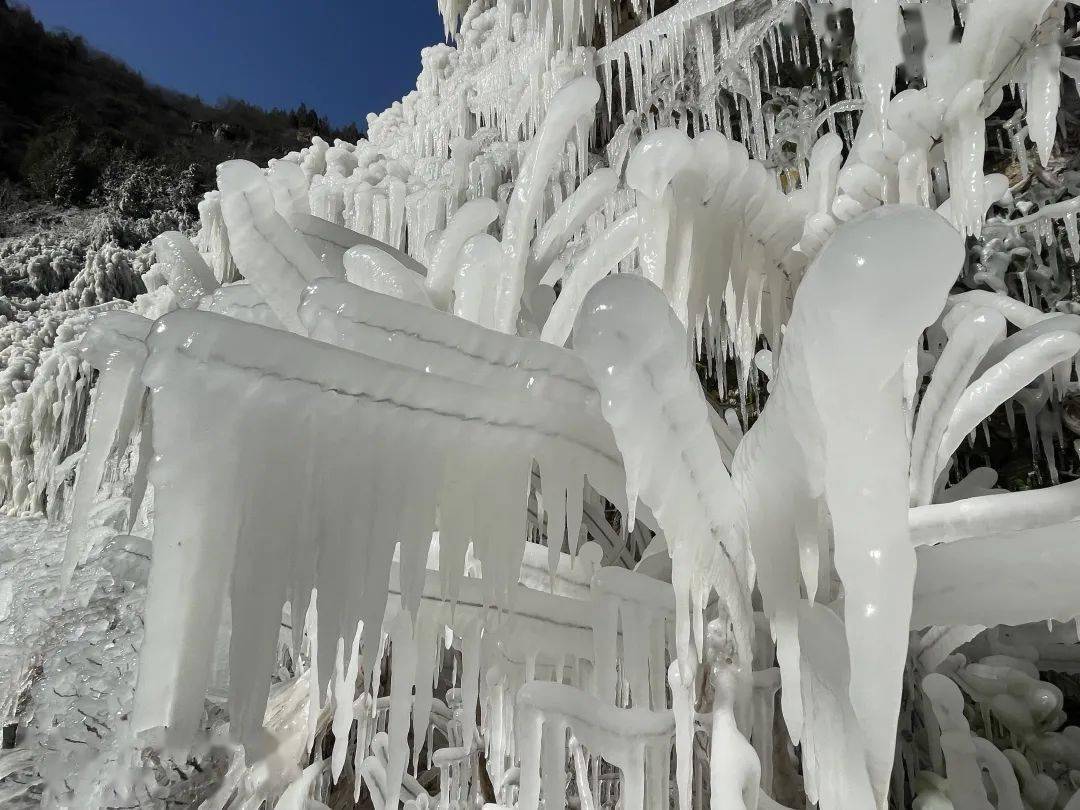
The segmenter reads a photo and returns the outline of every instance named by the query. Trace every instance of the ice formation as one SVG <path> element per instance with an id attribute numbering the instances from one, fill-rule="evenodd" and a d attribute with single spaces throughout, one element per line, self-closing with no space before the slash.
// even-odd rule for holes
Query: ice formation
<path id="1" fill-rule="evenodd" d="M 127 663 L 92 682 L 109 723 L 80 697 L 25 724 L 22 747 L 0 755 L 1 798 L 35 791 L 56 807 L 136 806 L 165 800 L 196 763 L 201 807 L 515 808 L 923 808 L 1041 810 L 1080 807 L 1080 729 L 1060 672 L 1076 673 L 1080 495 L 1066 430 L 1078 435 L 1080 181 L 1052 181 L 1065 76 L 1076 79 L 1076 11 L 1060 0 L 678 0 L 439 0 L 453 46 L 426 48 L 415 92 L 368 122 L 368 140 L 313 144 L 262 167 L 238 159 L 221 165 L 194 235 L 168 231 L 152 241 L 141 294 L 130 307 L 88 294 L 81 308 L 28 327 L 0 326 L 9 363 L 0 378 L 0 497 L 11 514 L 41 511 L 69 525 L 64 552 L 53 555 L 60 615 L 84 616 L 108 596 L 142 616 Z M 1 580 L 0 613 L 30 623 L 23 584 Z M 61 737 L 73 709 L 86 713 L 95 739 Z M 14 717 L 19 689 L 5 684 L 0 703 Z M 119 656 L 112 629 L 98 642 Z"/>

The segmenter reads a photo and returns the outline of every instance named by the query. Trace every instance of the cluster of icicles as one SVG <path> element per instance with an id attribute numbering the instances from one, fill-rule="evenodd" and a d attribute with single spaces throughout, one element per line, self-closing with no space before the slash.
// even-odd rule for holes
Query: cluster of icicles
<path id="1" fill-rule="evenodd" d="M 1027 657 L 966 663 L 950 655 L 987 627 L 1077 616 L 1077 484 L 1000 495 L 982 470 L 948 487 L 955 449 L 1001 405 L 1017 398 L 1033 419 L 1072 387 L 1080 317 L 1049 314 L 995 292 L 950 293 L 964 259 L 964 241 L 1007 188 L 981 171 L 982 126 L 996 83 L 1020 80 L 1002 67 L 1008 47 L 1039 28 L 1050 2 L 974 0 L 960 43 L 939 43 L 943 82 L 909 96 L 867 91 L 868 109 L 845 164 L 840 137 L 826 134 L 812 144 L 799 190 L 783 194 L 773 173 L 722 133 L 660 128 L 626 141 L 606 168 L 586 148 L 602 87 L 590 75 L 569 79 L 548 101 L 534 137 L 506 157 L 515 181 L 501 192 L 465 145 L 437 213 L 410 214 L 408 189 L 392 159 L 365 165 L 361 148 L 321 143 L 263 169 L 239 160 L 218 167 L 218 190 L 204 202 L 200 249 L 176 232 L 157 237 L 154 288 L 135 311 L 99 315 L 82 341 L 84 357 L 100 371 L 64 561 L 64 585 L 85 556 L 88 515 L 110 459 L 138 442 L 130 523 L 152 486 L 155 533 L 137 689 L 125 744 L 187 749 L 198 737 L 219 634 L 228 631 L 229 735 L 244 746 L 210 805 L 307 807 L 325 768 L 337 780 L 349 757 L 377 807 L 466 808 L 489 783 L 496 807 L 625 807 L 772 808 L 779 749 L 772 716 L 777 689 L 788 738 L 799 747 L 805 797 L 823 808 L 884 808 L 904 780 L 927 807 L 989 807 L 972 737 L 952 683 L 1038 739 L 993 772 L 997 803 L 1022 781 L 1048 793 L 1040 762 L 1071 762 L 1078 749 Z M 697 347 L 715 364 L 734 354 L 744 388 L 762 337 L 772 349 L 755 362 L 771 378 L 769 402 L 747 434 L 708 403 L 691 359 Z M 912 631 L 936 736 L 932 777 L 894 753 Z M 635 571 L 598 564 L 593 538 L 608 505 L 656 533 L 656 546 Z M 864 76 L 883 75 L 889 3 L 855 4 Z M 286 603 L 302 677 L 273 691 L 270 683 Z M 300 766 L 325 716 L 335 737 L 331 758 Z M 428 796 L 414 778 L 422 752 L 441 772 L 439 799 Z M 447 656 L 455 660 L 455 688 L 441 701 L 432 691 Z M 548 547 L 528 542 L 530 509 Z M 122 796 L 132 774 L 107 774 Z"/>

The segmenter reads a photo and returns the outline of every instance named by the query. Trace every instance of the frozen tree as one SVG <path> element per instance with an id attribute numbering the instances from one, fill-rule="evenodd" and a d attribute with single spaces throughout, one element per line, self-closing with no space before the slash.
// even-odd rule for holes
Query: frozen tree
<path id="1" fill-rule="evenodd" d="M 1065 431 L 1075 432 L 1079 178 L 1068 151 L 1074 10 L 1054 0 L 611 3 L 440 0 L 452 46 L 426 48 L 415 92 L 368 122 L 368 141 L 313 144 L 263 166 L 226 161 L 199 207 L 199 234 L 161 233 L 133 306 L 79 311 L 82 325 L 6 385 L 0 492 L 12 513 L 43 510 L 68 527 L 63 550 L 49 551 L 59 590 L 36 592 L 69 633 L 43 646 L 40 675 L 17 682 L 35 709 L 0 766 L 1 796 L 80 808 L 196 803 L 203 807 L 554 808 L 1064 808 L 1080 807 L 1080 727 L 1070 724 L 1076 686 L 1080 495 Z M 103 247 L 70 286 L 82 306 L 129 276 Z M 34 627 L 51 624 L 26 607 L 31 585 L 10 587 L 9 614 Z M 84 678 L 95 644 L 111 667 Z"/>

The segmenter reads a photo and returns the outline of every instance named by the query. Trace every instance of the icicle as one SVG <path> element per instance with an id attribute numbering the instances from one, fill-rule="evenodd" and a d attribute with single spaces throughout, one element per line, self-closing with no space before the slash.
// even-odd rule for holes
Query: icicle
<path id="1" fill-rule="evenodd" d="M 822 606 L 810 606 L 804 603 L 799 607 L 799 627 L 802 681 L 802 701 L 806 709 L 802 746 L 807 798 L 825 810 L 839 810 L 853 805 L 873 807 L 876 801 L 872 791 L 858 722 L 848 696 L 850 685 L 847 647 L 843 624 L 833 612 Z"/>
<path id="2" fill-rule="evenodd" d="M 152 415 L 149 397 L 144 394 L 137 465 L 133 476 L 126 530 L 130 533 L 134 527 L 145 496 L 148 482 L 148 473 L 153 452 L 152 427 Z"/>
<path id="3" fill-rule="evenodd" d="M 1052 485 L 1057 485 L 1059 481 L 1059 475 L 1055 460 L 1054 439 L 1054 426 L 1052 413 L 1044 410 L 1038 420 L 1038 429 L 1044 460 L 1047 465 Z"/>
<path id="4" fill-rule="evenodd" d="M 320 677 L 318 666 L 318 616 L 317 591 L 312 590 L 306 611 L 302 611 L 304 619 L 302 634 L 308 641 L 308 653 L 309 667 L 306 674 L 308 678 L 308 706 L 305 741 L 306 741 L 305 751 L 310 752 L 313 747 L 321 712 Z M 299 617 L 301 611 L 293 609 Z"/>
<path id="5" fill-rule="evenodd" d="M 126 312 L 102 314 L 92 323 L 83 339 L 82 353 L 101 373 L 92 415 L 87 426 L 88 442 L 79 471 L 73 502 L 71 523 L 61 571 L 61 587 L 66 589 L 84 553 L 90 511 L 104 476 L 106 463 L 114 450 L 123 451 L 129 439 L 143 390 L 139 377 L 146 354 L 144 342 L 152 325 L 151 320 Z"/>
<path id="6" fill-rule="evenodd" d="M 627 502 L 632 504 L 639 494 L 655 513 L 671 549 L 676 593 L 679 657 L 684 679 L 689 680 L 694 669 L 691 647 L 691 590 L 716 588 L 734 630 L 738 658 L 747 659 L 752 628 L 748 603 L 750 566 L 745 543 L 731 527 L 735 493 L 719 453 L 699 384 L 686 356 L 686 334 L 658 288 L 637 277 L 618 275 L 604 280 L 589 292 L 575 327 L 575 343 L 601 392 L 605 417 L 612 425 L 626 466 Z M 677 432 L 648 430 L 658 412 L 670 413 L 673 407 L 682 415 L 674 423 L 670 416 L 660 421 Z M 650 329 L 626 329 L 627 319 L 652 325 Z M 684 485 L 673 486 L 672 476 L 685 477 Z M 702 638 L 695 638 L 699 658 Z"/>
<path id="7" fill-rule="evenodd" d="M 334 683 L 334 712 L 332 720 L 332 729 L 334 733 L 334 745 L 331 757 L 331 773 L 335 782 L 339 778 L 345 762 L 351 729 L 354 721 L 354 695 L 359 663 L 359 647 L 361 628 L 357 628 L 353 636 L 352 646 L 347 662 L 343 660 L 345 647 L 343 638 L 338 640 Z"/>
<path id="8" fill-rule="evenodd" d="M 760 481 L 769 481 L 802 500 L 824 490 L 835 536 L 836 566 L 846 587 L 845 615 L 852 667 L 851 682 L 852 705 L 864 732 L 875 793 L 883 793 L 891 770 L 895 711 L 881 705 L 881 685 L 885 680 L 899 688 L 903 658 L 896 658 L 896 638 L 907 635 L 910 585 L 915 564 L 907 532 L 907 442 L 900 367 L 922 329 L 937 316 L 964 252 L 956 233 L 935 213 L 908 207 L 886 207 L 841 228 L 814 262 L 800 286 L 784 344 L 808 347 L 790 360 L 783 353 L 778 382 L 762 414 L 739 446 L 732 472 L 749 510 L 749 534 L 767 614 L 773 623 L 783 682 L 782 705 L 792 738 L 797 740 L 802 723 L 798 681 L 798 649 L 795 635 L 799 566 L 790 544 L 798 514 L 810 514 L 811 510 L 777 510 L 763 501 Z M 806 458 L 802 471 L 794 469 L 787 449 L 808 431 L 823 431 L 823 453 Z M 813 331 L 825 328 L 809 314 L 827 307 L 835 312 L 840 300 L 851 317 L 829 322 L 845 324 L 848 337 Z M 837 375 L 869 385 L 866 396 L 819 389 L 814 380 L 837 379 Z M 876 545 L 860 549 L 855 527 L 873 520 Z M 899 293 L 882 287 L 886 278 L 904 286 L 906 307 L 902 318 L 895 306 Z M 878 459 L 857 474 L 842 473 L 846 465 L 868 453 Z M 823 414 L 803 427 L 788 424 L 794 412 Z M 814 389 L 816 406 L 796 405 L 805 389 Z M 889 590 L 869 585 L 880 580 L 887 569 Z M 912 233 L 919 233 L 920 252 L 912 252 Z M 891 312 L 888 331 L 883 333 L 881 316 Z M 911 285 L 920 290 L 918 302 L 910 296 Z M 923 281 L 915 283 L 910 273 L 923 272 Z M 881 474 L 872 481 L 866 477 L 869 468 Z M 871 277 L 859 268 L 880 268 Z M 882 451 L 894 461 L 881 464 Z M 870 510 L 868 496 L 879 506 Z M 858 496 L 847 490 L 858 485 Z M 873 335 L 873 348 L 865 343 Z"/>
<path id="9" fill-rule="evenodd" d="M 412 708 L 412 768 L 415 773 L 419 773 L 418 768 L 420 752 L 430 720 L 433 697 L 433 676 L 436 672 L 435 661 L 437 650 L 437 637 L 441 628 L 441 622 L 422 614 L 416 621 L 415 628 L 416 647 L 415 651 L 416 669 L 414 678 L 415 692 Z M 397 664 L 396 657 L 393 664 Z"/>
<path id="10" fill-rule="evenodd" d="M 671 711 L 653 712 L 642 709 L 621 709 L 605 706 L 587 694 L 568 686 L 534 681 L 519 690 L 517 716 L 517 748 L 521 763 L 521 787 L 518 806 L 523 810 L 536 810 L 544 786 L 545 807 L 565 805 L 565 736 L 568 728 L 589 749 L 622 770 L 622 806 L 628 810 L 645 810 L 646 785 L 654 785 L 662 778 L 655 768 L 646 769 L 651 763 L 661 763 L 666 772 L 668 759 L 649 755 L 654 752 L 669 752 L 673 725 Z"/>
<path id="11" fill-rule="evenodd" d="M 475 619 L 465 630 L 462 651 L 462 679 L 463 723 L 462 734 L 465 747 L 471 749 L 475 743 L 476 721 L 476 708 L 480 686 L 479 682 L 481 663 L 481 650 L 483 623 Z"/>
<path id="12" fill-rule="evenodd" d="M 276 617 L 291 581 L 314 574 L 320 598 L 318 671 L 330 674 L 336 638 L 363 619 L 362 671 L 372 671 L 396 536 L 417 537 L 402 548 L 418 543 L 440 497 L 455 496 L 438 504 L 447 553 L 455 536 L 468 538 L 476 527 L 492 602 L 506 592 L 520 562 L 528 478 L 533 458 L 566 452 L 599 490 L 618 501 L 621 481 L 613 445 L 604 451 L 593 443 L 605 430 L 594 415 L 589 429 L 578 412 L 558 403 L 502 392 L 401 367 L 294 335 L 198 312 L 176 311 L 161 321 L 153 338 L 147 380 L 154 388 L 157 513 L 170 519 L 155 526 L 170 547 L 152 566 L 147 636 L 172 645 L 168 650 L 146 642 L 156 659 L 142 661 L 135 724 L 168 725 L 182 741 L 204 689 L 197 672 L 216 630 L 220 598 L 209 595 L 233 571 L 233 669 L 236 689 L 258 682 L 272 659 Z M 250 686 L 235 696 L 238 734 L 254 732 L 266 692 Z M 188 442 L 176 419 L 229 431 L 230 441 Z M 293 431 L 278 431 L 274 442 L 257 442 L 260 411 L 274 421 L 304 417 Z M 253 470 L 273 470 L 273 482 L 237 495 L 224 481 L 249 481 Z M 405 495 L 431 468 L 433 479 L 418 490 L 426 501 L 405 509 Z M 177 616 L 175 589 L 196 589 L 201 598 Z M 178 516 L 197 477 L 201 508 Z M 340 453 L 341 434 L 364 442 L 364 454 Z M 250 448 L 209 465 L 209 448 Z M 452 425 L 456 441 L 449 447 L 432 437 Z M 322 529 L 312 534 L 296 527 L 316 516 Z M 487 508 L 476 508 L 495 486 L 503 493 Z M 281 453 L 298 459 L 292 466 L 269 462 Z M 493 478 L 476 480 L 465 473 L 489 468 Z M 444 566 L 452 597 L 454 577 L 449 555 Z M 410 558 L 422 564 L 424 555 L 409 551 Z M 191 385 L 190 375 L 198 373 L 201 385 Z M 411 415 L 408 427 L 394 417 Z M 359 589 L 352 572 L 363 571 Z M 296 540 L 311 537 L 314 547 Z M 507 533 L 520 539 L 507 545 Z M 244 431 L 234 422 L 243 416 Z"/>
<path id="13" fill-rule="evenodd" d="M 387 771 L 386 807 L 392 808 L 397 806 L 401 790 L 401 782 L 408 759 L 407 737 L 413 686 L 416 682 L 416 670 L 418 651 L 416 638 L 411 619 L 407 613 L 399 613 L 391 630 L 393 649 L 393 662 L 391 678 L 389 727 L 387 733 L 389 745 Z"/>
<path id="14" fill-rule="evenodd" d="M 668 680 L 672 696 L 672 710 L 675 722 L 676 777 L 680 810 L 690 810 L 692 798 L 695 794 L 690 785 L 693 771 L 693 759 L 692 746 L 695 729 L 694 722 L 694 691 L 692 682 L 687 683 L 683 681 L 678 662 L 673 661 L 668 671 Z M 702 795 L 699 790 L 696 795 Z"/>
<path id="15" fill-rule="evenodd" d="M 946 161 L 949 168 L 952 220 L 962 233 L 978 236 L 982 229 L 983 213 L 985 209 L 983 178 L 983 158 L 985 150 L 985 123 L 979 108 L 985 93 L 984 83 L 978 79 L 966 84 L 950 103 L 945 118 Z"/>
<path id="16" fill-rule="evenodd" d="M 564 285 L 543 327 L 541 340 L 561 347 L 567 340 L 575 319 L 586 295 L 593 285 L 606 276 L 625 258 L 637 248 L 640 228 L 638 210 L 632 210 L 610 226 L 601 236 L 595 239 L 574 264 L 570 277 Z"/>
<path id="17" fill-rule="evenodd" d="M 1064 17 L 1064 8 L 1062 4 L 1053 4 L 1034 32 L 1035 46 L 1027 55 L 1026 98 L 1027 118 L 1030 135 L 1036 145 L 1042 165 L 1048 166 L 1058 126 L 1057 119 L 1061 93 L 1061 65 L 1062 55 L 1060 41 L 1063 35 Z"/>

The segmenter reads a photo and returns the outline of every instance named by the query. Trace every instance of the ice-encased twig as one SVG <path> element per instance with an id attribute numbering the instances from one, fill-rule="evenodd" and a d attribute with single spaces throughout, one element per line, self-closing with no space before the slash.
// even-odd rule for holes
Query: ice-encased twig
<path id="1" fill-rule="evenodd" d="M 432 303 L 424 284 L 424 277 L 411 270 L 387 252 L 379 248 L 366 244 L 359 244 L 348 249 L 342 257 L 346 278 L 350 284 L 398 299 L 421 305 L 431 307 Z"/>
<path id="2" fill-rule="evenodd" d="M 1080 549 L 1075 541 L 1080 524 L 1073 520 L 1059 523 L 1039 523 L 1030 528 L 1011 528 L 917 549 L 918 571 L 915 581 L 911 627 L 917 629 L 933 625 L 1012 625 L 1054 618 L 1065 621 L 1080 612 L 1080 601 L 1075 584 L 1075 573 L 1080 565 Z"/>
<path id="3" fill-rule="evenodd" d="M 483 233 L 498 216 L 499 209 L 495 201 L 485 198 L 480 198 L 466 203 L 453 215 L 432 251 L 430 262 L 430 271 L 426 279 L 427 290 L 433 301 L 442 309 L 447 309 L 450 302 L 450 294 L 454 283 L 458 254 L 469 239 L 479 233 Z"/>
<path id="4" fill-rule="evenodd" d="M 1045 313 L 1038 309 L 1005 295 L 987 290 L 970 290 L 949 296 L 949 306 L 954 307 L 960 304 L 968 304 L 973 306 L 997 309 L 1012 324 L 1021 329 L 1055 316 L 1051 313 Z"/>
<path id="5" fill-rule="evenodd" d="M 262 170 L 248 161 L 232 160 L 218 166 L 218 183 L 221 194 L 221 210 L 227 227 L 231 254 L 241 272 L 258 290 L 279 320 L 289 329 L 299 331 L 301 327 L 295 311 L 306 284 L 331 273 L 312 252 L 300 234 L 292 229 L 276 209 L 273 194 Z"/>
<path id="6" fill-rule="evenodd" d="M 247 280 L 223 285 L 202 301 L 200 309 L 244 321 L 274 328 L 282 328 L 281 323 L 255 287 L 253 287 Z"/>
<path id="7" fill-rule="evenodd" d="M 678 653 L 683 678 L 688 681 L 695 669 L 693 647 L 700 658 L 704 638 L 701 615 L 708 595 L 715 588 L 734 632 L 737 658 L 749 667 L 753 627 L 749 599 L 753 571 L 744 533 L 740 529 L 741 506 L 721 457 L 708 417 L 701 386 L 689 362 L 685 332 L 658 288 L 641 277 L 616 274 L 590 289 L 575 326 L 574 341 L 601 393 L 601 408 L 615 435 L 626 466 L 627 502 L 633 505 L 639 496 L 652 510 L 667 539 L 672 556 L 675 593 Z"/>
<path id="8" fill-rule="evenodd" d="M 736 702 L 744 688 L 744 676 L 736 665 L 725 660 L 722 652 L 716 651 L 709 661 L 709 680 L 713 690 L 710 749 L 710 794 L 712 802 L 733 810 L 757 810 L 759 797 L 761 765 L 756 751 L 740 730 L 736 721 Z"/>
<path id="9" fill-rule="evenodd" d="M 589 175 L 546 221 L 533 241 L 526 276 L 526 291 L 538 283 L 548 268 L 563 250 L 567 243 L 593 213 L 600 209 L 607 199 L 617 188 L 619 179 L 617 173 L 611 169 L 601 168 Z"/>
<path id="10" fill-rule="evenodd" d="M 1032 339 L 989 368 L 964 391 L 951 415 L 937 451 L 934 472 L 935 478 L 945 470 L 953 453 L 969 433 L 1004 401 L 1018 392 L 1035 378 L 1051 369 L 1060 362 L 1075 356 L 1080 349 L 1080 334 L 1067 331 L 1050 331 Z"/>
<path id="11" fill-rule="evenodd" d="M 156 257 L 163 268 L 168 284 L 175 294 L 178 302 L 183 307 L 197 307 L 204 296 L 213 292 L 219 285 L 210 268 L 194 246 L 183 234 L 171 230 L 156 237 L 152 240 Z"/>
<path id="12" fill-rule="evenodd" d="M 363 245 L 383 251 L 420 276 L 426 275 L 427 271 L 424 265 L 390 244 L 313 215 L 298 213 L 288 217 L 288 223 L 302 235 L 310 248 L 327 266 L 327 274 L 337 278 L 342 278 L 341 258 L 348 249 L 359 245 Z"/>
<path id="13" fill-rule="evenodd" d="M 552 101 L 537 136 L 530 145 L 518 175 L 506 214 L 502 243 L 507 260 L 497 286 L 495 327 L 500 331 L 515 332 L 524 286 L 532 232 L 549 176 L 572 129 L 584 118 L 591 118 L 600 94 L 599 84 L 592 77 L 581 77 L 567 84 Z"/>
<path id="14" fill-rule="evenodd" d="M 921 506 L 908 511 L 912 542 L 914 546 L 933 545 L 1011 531 L 1020 531 L 1058 523 L 1066 523 L 1080 517 L 1080 482 L 1074 481 L 1042 489 L 968 497 L 953 502 Z"/>
<path id="15" fill-rule="evenodd" d="M 598 413 L 598 393 L 581 360 L 571 352 L 536 341 L 495 332 L 440 312 L 370 292 L 334 279 L 322 279 L 306 289 L 298 312 L 311 337 L 428 373 L 501 390 L 515 390 L 580 408 L 585 412 Z"/>
<path id="16" fill-rule="evenodd" d="M 977 366 L 995 342 L 1005 336 L 1005 318 L 995 310 L 981 308 L 972 312 L 953 325 L 949 340 L 935 367 L 933 376 L 921 400 L 911 445 L 910 484 L 912 506 L 922 506 L 931 502 L 937 469 L 938 453 L 955 407 Z"/>
<path id="17" fill-rule="evenodd" d="M 562 289 L 543 326 L 541 337 L 543 341 L 558 346 L 564 345 L 569 337 L 575 319 L 587 292 L 600 280 L 613 270 L 638 247 L 639 214 L 636 209 L 624 215 L 599 235 L 575 261 L 569 278 L 564 281 Z"/>

